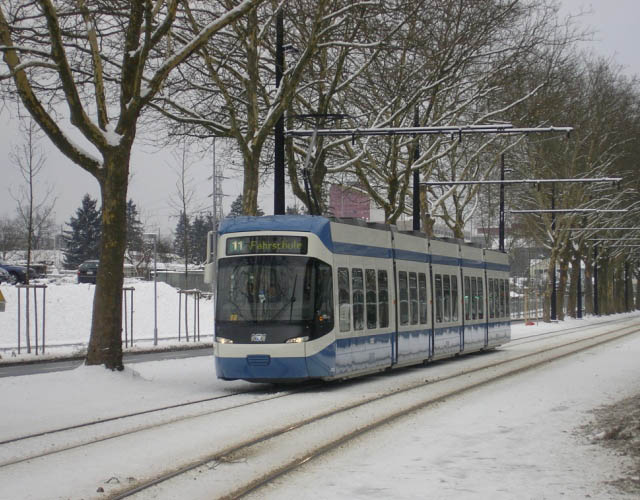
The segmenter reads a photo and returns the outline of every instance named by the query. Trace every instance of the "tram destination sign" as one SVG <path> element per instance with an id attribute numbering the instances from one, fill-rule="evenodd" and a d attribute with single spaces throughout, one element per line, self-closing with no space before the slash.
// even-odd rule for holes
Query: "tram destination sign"
<path id="1" fill-rule="evenodd" d="M 226 244 L 226 256 L 254 254 L 293 254 L 306 255 L 308 246 L 307 237 L 302 236 L 267 235 L 263 236 L 249 236 L 228 238 Z"/>

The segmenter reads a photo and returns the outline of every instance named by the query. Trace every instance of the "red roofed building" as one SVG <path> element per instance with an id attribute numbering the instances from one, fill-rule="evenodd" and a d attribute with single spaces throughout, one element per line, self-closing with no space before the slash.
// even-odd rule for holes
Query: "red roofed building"
<path id="1" fill-rule="evenodd" d="M 371 201 L 369 197 L 361 191 L 352 187 L 335 184 L 330 186 L 329 199 L 329 209 L 331 214 L 336 217 L 352 217 L 361 218 L 368 221 L 370 220 L 370 207 Z"/>

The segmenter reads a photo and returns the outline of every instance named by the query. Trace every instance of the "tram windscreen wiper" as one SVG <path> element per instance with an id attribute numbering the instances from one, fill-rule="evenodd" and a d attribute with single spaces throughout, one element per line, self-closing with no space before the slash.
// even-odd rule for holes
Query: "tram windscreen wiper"
<path id="1" fill-rule="evenodd" d="M 292 320 L 293 306 L 294 303 L 296 299 L 295 298 L 295 294 L 297 283 L 297 279 L 298 275 L 296 274 L 294 279 L 294 283 L 291 297 L 290 302 L 290 321 Z"/>

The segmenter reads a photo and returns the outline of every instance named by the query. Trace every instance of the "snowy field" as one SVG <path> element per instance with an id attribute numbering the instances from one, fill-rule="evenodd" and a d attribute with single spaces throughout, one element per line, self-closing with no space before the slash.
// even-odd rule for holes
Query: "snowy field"
<path id="1" fill-rule="evenodd" d="M 448 399 L 348 443 L 338 450 L 311 462 L 297 472 L 254 494 L 253 498 L 300 498 L 339 499 L 344 498 L 535 499 L 554 498 L 628 499 L 640 497 L 640 472 L 630 457 L 601 446 L 606 430 L 583 427 L 595 421 L 594 409 L 638 395 L 640 384 L 640 336 L 636 334 Z M 4 414 L 0 422 L 0 440 L 75 423 L 227 393 L 256 386 L 243 382 L 216 381 L 213 358 L 200 357 L 142 363 L 128 366 L 123 372 L 109 372 L 100 367 L 81 367 L 67 372 L 0 378 L 0 396 Z M 0 469 L 0 483 L 13 498 L 51 498 L 51 481 L 40 481 L 28 464 L 22 468 Z M 513 338 L 580 325 L 608 321 L 611 317 L 533 326 L 513 325 Z M 78 462 L 70 462 L 59 481 L 73 485 L 79 470 L 84 470 L 83 454 L 79 454 Z M 361 390 L 382 380 L 383 375 L 340 387 L 338 395 Z M 66 328 L 64 342 L 80 342 L 86 332 L 74 335 L 72 328 Z M 154 442 L 151 448 L 163 447 L 168 461 L 172 455 L 171 438 L 165 442 Z M 427 378 L 437 365 L 407 371 Z M 61 293 L 81 292 L 86 286 L 60 285 Z M 114 475 L 109 474 L 95 484 L 95 498 L 105 498 L 96 491 Z M 247 413 L 247 426 L 254 419 L 263 420 L 269 416 Z M 187 432 L 178 439 L 203 439 Z M 77 498 L 72 485 L 66 498 Z M 640 319 L 638 312 L 619 316 Z M 77 308 L 75 318 L 79 317 L 84 308 Z M 166 499 L 182 496 L 175 492 Z"/>
<path id="2" fill-rule="evenodd" d="M 95 286 L 90 284 L 76 284 L 74 275 L 46 282 L 45 338 L 46 344 L 45 354 L 62 355 L 80 350 L 88 343 L 91 325 L 91 316 Z M 193 340 L 194 328 L 199 318 L 201 341 L 211 342 L 213 331 L 213 305 L 211 300 L 203 297 L 199 302 L 199 315 L 194 312 L 194 298 L 187 298 L 187 323 L 185 327 L 185 297 L 180 298 L 177 289 L 163 282 L 157 282 L 158 337 L 161 347 L 178 344 L 179 320 L 181 341 L 185 342 L 185 332 L 189 331 L 189 341 Z M 137 279 L 125 279 L 125 288 L 133 288 L 133 292 L 127 292 L 127 330 L 129 339 L 133 328 L 134 346 L 144 349 L 153 346 L 154 322 L 154 283 Z M 3 283 L 0 287 L 6 301 L 5 311 L 0 313 L 0 355 L 4 360 L 31 359 L 35 354 L 25 356 L 26 341 L 25 290 L 21 292 L 21 357 L 17 358 L 18 308 L 18 288 Z M 38 290 L 38 344 L 42 345 L 42 290 Z M 32 289 L 30 293 L 31 316 L 30 323 L 30 343 L 35 346 L 35 324 Z M 131 295 L 133 295 L 133 323 L 131 326 Z"/>

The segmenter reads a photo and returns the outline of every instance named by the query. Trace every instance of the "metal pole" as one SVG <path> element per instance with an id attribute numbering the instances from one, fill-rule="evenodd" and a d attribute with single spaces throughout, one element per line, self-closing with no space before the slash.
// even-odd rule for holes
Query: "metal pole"
<path id="1" fill-rule="evenodd" d="M 274 215 L 281 215 L 285 214 L 285 199 L 284 152 L 284 112 L 276 123 L 274 133 L 275 144 L 274 157 L 275 168 L 274 173 Z M 283 31 L 283 9 L 282 7 L 277 11 L 276 24 L 276 58 L 275 65 L 276 87 L 280 89 L 284 66 Z"/>
<path id="2" fill-rule="evenodd" d="M 594 313 L 597 317 L 599 315 L 598 292 L 598 269 L 597 260 L 598 256 L 597 245 L 594 245 L 593 271 L 594 281 L 593 291 L 594 309 Z"/>
<path id="3" fill-rule="evenodd" d="M 213 256 L 209 255 L 206 258 L 213 258 L 214 266 L 216 265 L 217 249 L 217 198 L 216 161 L 215 136 L 213 142 L 213 178 L 214 176 L 213 185 L 213 215 L 212 226 L 213 236 L 212 249 Z M 211 286 L 212 308 L 212 338 L 216 337 L 215 336 L 215 298 L 217 275 L 212 281 Z"/>
<path id="4" fill-rule="evenodd" d="M 158 342 L 157 314 L 157 233 L 154 239 L 154 346 L 157 346 Z"/>
<path id="5" fill-rule="evenodd" d="M 583 308 L 582 299 L 582 290 L 581 267 L 581 260 L 579 257 L 577 261 L 578 269 L 578 274 L 577 287 L 576 285 L 577 291 L 577 315 L 576 315 L 578 319 L 582 319 L 582 306 Z"/>
<path id="6" fill-rule="evenodd" d="M 43 307 L 42 318 L 42 354 L 46 353 L 45 352 L 45 339 L 46 317 L 46 284 L 43 288 L 42 309 Z"/>
<path id="7" fill-rule="evenodd" d="M 505 236 L 505 218 L 504 213 L 505 193 L 504 189 L 505 163 L 505 156 L 503 152 L 501 155 L 501 171 L 500 178 L 501 182 L 500 187 L 499 231 L 499 250 L 503 253 L 505 250 L 504 242 Z"/>
<path id="8" fill-rule="evenodd" d="M 37 289 L 33 287 L 34 295 L 34 319 L 35 341 L 35 351 L 36 357 L 38 354 L 38 318 L 37 307 L 38 309 L 37 300 Z M 29 290 L 27 288 L 27 294 Z"/>
<path id="9" fill-rule="evenodd" d="M 25 287 L 25 294 L 26 300 L 25 298 L 26 312 L 25 318 L 26 326 L 26 337 L 27 353 L 31 353 L 30 325 L 30 308 L 29 289 Z"/>
<path id="10" fill-rule="evenodd" d="M 133 321 L 134 309 L 133 305 L 134 301 L 133 296 L 134 289 L 132 288 L 131 287 L 130 294 L 130 328 L 131 336 L 130 334 L 131 347 L 133 347 L 134 341 L 134 325 Z"/>
<path id="11" fill-rule="evenodd" d="M 557 320 L 557 306 L 556 302 L 557 298 L 556 281 L 556 265 L 555 260 L 553 264 L 552 274 L 550 278 L 552 281 L 551 310 L 551 320 Z M 556 235 L 555 234 L 556 225 L 555 212 L 552 212 L 552 236 L 555 244 Z M 552 185 L 551 208 L 553 210 L 555 210 L 555 185 Z"/>
<path id="12" fill-rule="evenodd" d="M 17 311 L 18 315 L 18 319 L 17 323 L 18 329 L 18 354 L 22 353 L 21 352 L 21 298 L 20 289 L 21 288 L 17 287 L 16 288 L 18 295 L 18 307 Z"/>
<path id="13" fill-rule="evenodd" d="M 413 230 L 418 231 L 420 230 L 420 178 L 418 169 L 414 167 L 413 174 Z M 414 159 L 414 163 L 418 161 L 420 155 L 419 142 L 416 135 L 415 138 Z M 414 126 L 418 128 L 419 124 L 418 107 L 416 106 L 414 110 Z"/>
<path id="14" fill-rule="evenodd" d="M 185 290 L 184 305 L 184 310 L 185 332 L 185 337 L 187 342 L 189 342 L 189 332 L 188 311 L 188 302 L 189 292 Z"/>
<path id="15" fill-rule="evenodd" d="M 127 289 L 125 288 L 123 289 L 124 301 L 124 311 L 125 333 L 125 347 L 128 347 L 128 338 L 129 340 L 128 333 L 128 318 L 127 297 Z"/>
<path id="16" fill-rule="evenodd" d="M 629 286 L 628 288 L 629 280 L 629 264 L 627 260 L 624 265 L 624 294 L 625 312 L 629 312 Z"/>

